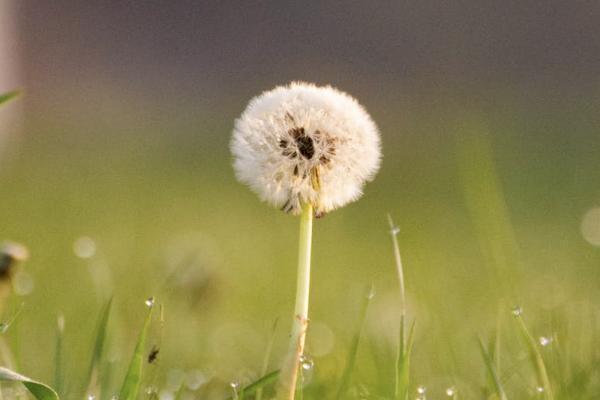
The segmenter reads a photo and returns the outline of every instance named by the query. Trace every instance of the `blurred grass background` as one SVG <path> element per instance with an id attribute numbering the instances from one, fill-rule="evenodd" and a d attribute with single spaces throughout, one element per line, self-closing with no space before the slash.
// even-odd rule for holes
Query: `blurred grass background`
<path id="1" fill-rule="evenodd" d="M 0 111 L 0 118 L 23 107 L 23 126 L 3 150 L 0 160 L 1 238 L 26 243 L 32 256 L 22 267 L 21 285 L 35 284 L 30 292 L 13 298 L 9 311 L 26 304 L 17 322 L 7 334 L 18 356 L 20 371 L 44 381 L 52 382 L 56 318 L 63 313 L 66 321 L 65 346 L 68 383 L 83 378 L 98 312 L 109 294 L 115 294 L 108 360 L 114 363 L 117 386 L 144 318 L 143 301 L 154 294 L 165 307 L 164 337 L 157 366 L 160 383 L 176 370 L 199 373 L 212 382 L 214 393 L 227 393 L 229 381 L 247 382 L 258 376 L 273 321 L 280 317 L 271 366 L 275 367 L 284 352 L 293 299 L 298 220 L 262 205 L 249 190 L 234 180 L 228 145 L 233 122 L 253 95 L 294 78 L 330 83 L 357 96 L 379 124 L 383 138 L 384 159 L 381 171 L 361 200 L 315 223 L 309 352 L 315 360 L 310 389 L 315 393 L 339 378 L 365 287 L 373 281 L 377 293 L 370 307 L 354 381 L 381 395 L 389 389 L 398 322 L 397 286 L 386 216 L 388 211 L 401 228 L 399 239 L 405 267 L 410 316 L 418 320 L 413 359 L 414 385 L 423 384 L 436 399 L 453 384 L 467 396 L 478 396 L 485 377 L 475 335 L 489 336 L 500 320 L 511 395 L 530 393 L 535 386 L 509 311 L 513 305 L 523 306 L 525 319 L 536 337 L 557 335 L 568 343 L 569 369 L 587 368 L 598 391 L 598 359 L 600 251 L 581 236 L 582 217 L 600 204 L 600 104 L 597 76 L 597 39 L 581 44 L 587 55 L 563 60 L 554 54 L 574 55 L 566 40 L 543 52 L 528 52 L 532 37 L 511 48 L 509 38 L 500 46 L 491 32 L 480 52 L 475 39 L 470 39 L 448 69 L 430 70 L 447 60 L 453 41 L 425 62 L 414 49 L 376 41 L 398 22 L 387 16 L 379 30 L 370 21 L 356 22 L 355 12 L 372 9 L 363 4 L 318 15 L 302 14 L 302 20 L 317 30 L 337 31 L 325 45 L 301 46 L 296 59 L 286 51 L 278 60 L 275 48 L 286 48 L 281 38 L 247 56 L 233 34 L 239 16 L 230 5 L 214 6 L 213 13 L 198 11 L 172 33 L 142 20 L 182 21 L 191 4 L 131 8 L 122 22 L 111 18 L 124 10 L 65 1 L 61 10 L 26 2 L 15 9 L 21 40 L 24 97 Z M 432 26 L 405 28 L 423 43 L 460 30 L 462 13 L 418 7 L 418 15 L 457 20 L 439 33 Z M 567 38 L 587 9 L 567 14 L 547 12 L 531 29 L 561 22 Z M 328 55 L 329 46 L 338 45 L 343 20 L 352 20 L 364 41 Z M 264 6 L 247 22 L 252 26 L 276 21 L 297 9 L 288 4 L 281 8 Z M 225 56 L 193 73 L 194 59 L 215 36 Z M 186 30 L 204 22 L 222 29 L 213 37 L 192 43 L 182 41 Z M 470 54 L 495 62 L 512 53 L 519 55 L 495 67 L 469 64 Z M 91 238 L 95 248 L 90 258 L 78 257 L 73 245 L 90 246 Z M 106 24 L 114 20 L 120 43 L 113 43 Z M 139 46 L 144 32 L 152 32 L 159 41 Z M 583 22 L 577 31 L 584 39 L 596 31 Z M 170 63 L 143 64 L 163 53 Z M 369 67 L 367 59 L 386 60 L 385 51 L 394 59 Z M 296 31 L 285 36 L 302 44 L 306 38 Z M 180 52 L 164 51 L 170 45 L 189 46 Z M 136 27 L 133 37 L 126 36 L 128 22 Z M 330 15 L 335 23 L 327 29 L 323 15 Z M 502 14 L 523 16 L 516 7 Z M 100 41 L 82 53 L 99 34 Z M 401 43 L 407 32 L 394 35 Z M 520 11 L 532 17 L 534 8 Z M 512 38 L 526 37 L 526 29 Z"/>

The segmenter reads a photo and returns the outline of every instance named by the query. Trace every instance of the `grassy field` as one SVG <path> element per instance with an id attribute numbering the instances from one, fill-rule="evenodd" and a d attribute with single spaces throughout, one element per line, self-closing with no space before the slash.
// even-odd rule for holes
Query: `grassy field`
<path id="1" fill-rule="evenodd" d="M 543 357 L 554 399 L 592 399 L 600 396 L 600 268 L 600 250 L 584 240 L 580 231 L 583 214 L 600 203 L 600 145 L 598 103 L 556 100 L 534 106 L 515 94 L 500 97 L 492 107 L 467 107 L 449 100 L 367 104 L 383 133 L 384 162 L 378 178 L 367 186 L 364 199 L 315 222 L 311 314 L 303 395 L 307 399 L 336 399 L 355 336 L 366 289 L 372 284 L 376 292 L 369 305 L 345 399 L 394 399 L 394 369 L 399 326 L 398 287 L 387 214 L 400 226 L 399 241 L 405 269 L 409 320 L 416 321 L 410 368 L 409 398 L 499 398 L 487 368 L 493 368 L 508 399 L 550 399 L 548 390 L 540 391 L 539 356 Z M 25 244 L 31 254 L 14 278 L 16 292 L 4 307 L 4 321 L 22 309 L 4 336 L 15 357 L 14 370 L 58 388 L 63 399 L 75 399 L 87 378 L 97 322 L 107 300 L 113 297 L 107 340 L 100 364 L 103 400 L 119 392 L 146 313 L 145 299 L 155 296 L 156 306 L 143 358 L 157 345 L 158 361 L 144 366 L 143 388 L 156 388 L 162 399 L 172 399 L 182 379 L 187 384 L 182 398 L 223 399 L 234 394 L 230 383 L 249 384 L 261 376 L 266 350 L 273 337 L 273 347 L 267 371 L 275 370 L 284 356 L 294 296 L 298 220 L 261 204 L 248 189 L 235 181 L 228 146 L 232 124 L 240 109 L 231 106 L 218 115 L 184 110 L 178 114 L 126 109 L 72 118 L 69 113 L 28 117 L 21 141 L 0 159 L 0 184 L 3 193 L 0 211 L 1 238 Z M 56 361 L 57 319 L 65 318 L 58 365 Z M 486 367 L 477 338 L 481 338 L 490 361 Z M 523 320 L 535 346 L 523 336 Z M 523 308 L 519 319 L 512 314 L 515 307 Z"/>

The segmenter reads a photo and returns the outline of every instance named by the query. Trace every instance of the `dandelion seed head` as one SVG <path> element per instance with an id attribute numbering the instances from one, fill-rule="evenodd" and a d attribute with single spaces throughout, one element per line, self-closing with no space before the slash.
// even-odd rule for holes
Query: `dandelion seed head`
<path id="1" fill-rule="evenodd" d="M 236 120 L 230 147 L 234 157 L 234 168 L 238 179 L 249 186 L 262 200 L 291 214 L 299 214 L 304 203 L 312 204 L 317 217 L 355 200 L 361 196 L 364 184 L 373 179 L 379 167 L 381 158 L 380 139 L 377 127 L 363 107 L 352 97 L 329 86 L 319 87 L 312 84 L 295 82 L 266 92 L 252 99 L 243 114 Z"/>

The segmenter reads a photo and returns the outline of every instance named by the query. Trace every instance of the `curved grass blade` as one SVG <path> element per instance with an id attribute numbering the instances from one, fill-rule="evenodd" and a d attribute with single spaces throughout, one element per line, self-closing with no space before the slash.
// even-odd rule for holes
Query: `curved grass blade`
<path id="1" fill-rule="evenodd" d="M 23 309 L 25 303 L 21 303 L 20 307 L 17 310 L 9 320 L 5 322 L 1 322 L 0 325 L 0 334 L 5 334 L 11 326 L 17 319 L 20 315 Z"/>
<path id="2" fill-rule="evenodd" d="M 185 382 L 182 382 L 179 387 L 178 391 L 176 393 L 174 400 L 181 400 L 183 399 L 183 395 L 185 391 Z"/>
<path id="3" fill-rule="evenodd" d="M 26 377 L 4 367 L 0 367 L 0 381 L 4 381 L 21 382 L 37 400 L 59 400 L 58 394 L 50 387 L 40 382 L 35 381 L 30 378 Z"/>
<path id="4" fill-rule="evenodd" d="M 494 365 L 494 361 L 485 347 L 481 338 L 478 338 L 479 347 L 490 378 L 490 382 L 493 387 L 494 391 L 497 395 L 500 400 L 507 400 L 507 398 L 503 388 L 498 374 Z"/>
<path id="5" fill-rule="evenodd" d="M 543 358 L 538 348 L 536 341 L 527 328 L 520 312 L 514 315 L 516 320 L 517 320 L 520 332 L 523 338 L 526 343 L 531 363 L 536 373 L 537 380 L 540 390 L 543 394 L 543 398 L 547 400 L 553 400 L 554 398 L 547 371 Z"/>
<path id="6" fill-rule="evenodd" d="M 63 341 L 65 320 L 62 314 L 57 317 L 57 326 L 55 348 L 54 385 L 56 392 L 63 395 L 64 381 L 64 353 L 64 346 Z"/>
<path id="7" fill-rule="evenodd" d="M 142 329 L 139 335 L 135 350 L 129 365 L 127 373 L 120 391 L 119 400 L 136 400 L 138 395 L 141 384 L 144 360 L 145 360 L 144 353 L 146 344 L 146 340 L 151 320 L 153 307 L 150 306 Z"/>
<path id="8" fill-rule="evenodd" d="M 358 315 L 358 321 L 354 336 L 351 343 L 349 350 L 347 362 L 343 372 L 341 382 L 338 391 L 336 399 L 340 400 L 344 398 L 350 385 L 352 373 L 355 365 L 362 331 L 366 317 L 369 304 L 373 297 L 373 284 L 368 288 L 366 296 L 364 296 L 360 311 Z"/>
<path id="9" fill-rule="evenodd" d="M 15 91 L 17 90 L 6 93 L 0 95 L 0 104 L 2 104 L 20 95 L 20 91 Z"/>
<path id="10" fill-rule="evenodd" d="M 240 395 L 251 395 L 259 389 L 264 388 L 264 387 L 277 381 L 280 371 L 276 370 L 272 372 L 265 375 L 254 382 L 244 387 L 239 391 Z M 234 400 L 234 397 L 230 397 L 226 400 Z"/>
<path id="11" fill-rule="evenodd" d="M 90 362 L 86 376 L 86 380 L 84 382 L 85 386 L 83 389 L 84 394 L 89 394 L 93 391 L 97 381 L 97 377 L 99 370 L 107 335 L 107 329 L 110 313 L 112 306 L 112 298 L 110 298 L 101 311 L 100 316 L 98 320 L 94 345 Z"/>
<path id="12" fill-rule="evenodd" d="M 410 358 L 413 346 L 415 326 L 416 321 L 413 321 L 409 330 L 408 336 L 405 340 L 405 316 L 402 314 L 400 324 L 400 336 L 398 346 L 398 351 L 396 363 L 395 398 L 399 400 L 406 400 L 409 394 L 410 374 Z"/>

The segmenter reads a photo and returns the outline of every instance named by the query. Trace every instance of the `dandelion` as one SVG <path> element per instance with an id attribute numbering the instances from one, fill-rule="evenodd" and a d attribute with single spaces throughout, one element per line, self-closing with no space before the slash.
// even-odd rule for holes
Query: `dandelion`
<path id="1" fill-rule="evenodd" d="M 380 141 L 377 127 L 365 110 L 354 98 L 331 87 L 318 87 L 311 84 L 293 83 L 288 86 L 275 88 L 253 99 L 235 125 L 231 147 L 235 159 L 234 166 L 238 180 L 247 184 L 266 202 L 287 212 L 296 215 L 300 214 L 304 205 L 311 205 L 317 217 L 360 198 L 364 183 L 373 178 L 380 165 Z"/>
<path id="2" fill-rule="evenodd" d="M 310 259 L 313 216 L 318 217 L 358 199 L 362 194 L 364 184 L 373 179 L 380 165 L 381 155 L 378 129 L 365 109 L 352 97 L 329 86 L 319 87 L 312 84 L 296 82 L 270 90 L 252 99 L 240 118 L 236 120 L 230 147 L 234 157 L 234 168 L 238 179 L 249 186 L 262 200 L 292 215 L 301 215 L 300 228 L 298 275 L 295 314 L 289 352 L 281 371 L 278 392 L 278 399 L 293 399 L 301 356 L 303 352 L 308 318 L 308 305 L 310 274 Z"/>

